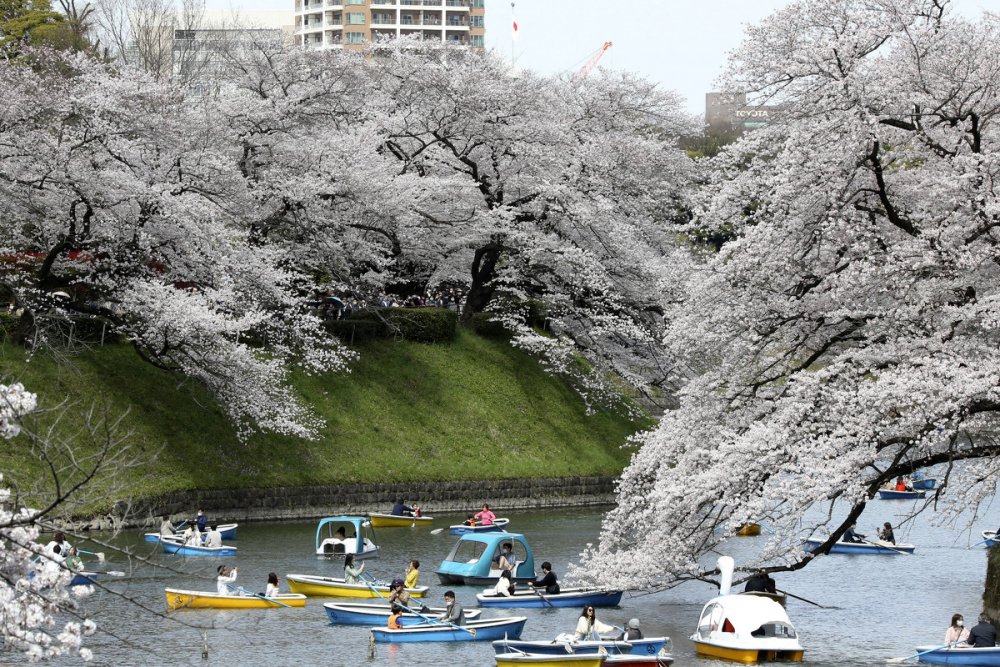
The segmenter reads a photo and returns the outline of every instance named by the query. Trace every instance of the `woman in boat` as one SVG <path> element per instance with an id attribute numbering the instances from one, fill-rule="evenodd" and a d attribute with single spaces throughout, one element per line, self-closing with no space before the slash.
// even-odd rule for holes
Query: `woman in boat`
<path id="1" fill-rule="evenodd" d="M 474 519 L 478 521 L 482 525 L 492 525 L 496 518 L 496 515 L 491 510 L 488 504 L 484 503 L 481 511 L 474 515 Z"/>
<path id="2" fill-rule="evenodd" d="M 906 491 L 910 490 L 903 477 L 899 476 L 897 479 L 895 485 L 894 490 L 899 491 Z"/>
<path id="3" fill-rule="evenodd" d="M 72 571 L 77 572 L 84 569 L 82 558 L 79 555 L 76 547 L 71 547 L 68 552 L 68 556 L 64 563 L 67 568 Z"/>
<path id="4" fill-rule="evenodd" d="M 169 520 L 167 516 L 163 516 L 161 521 L 161 525 L 159 531 L 160 537 L 170 537 L 174 536 L 175 532 L 173 525 Z"/>
<path id="5" fill-rule="evenodd" d="M 536 588 L 544 588 L 546 594 L 560 594 L 560 587 L 558 583 L 556 575 L 552 571 L 551 563 L 546 561 L 541 564 L 543 576 L 529 583 L 529 586 Z"/>
<path id="6" fill-rule="evenodd" d="M 272 598 L 278 596 L 280 592 L 278 584 L 278 578 L 275 572 L 270 572 L 268 576 L 266 588 L 264 595 L 265 597 Z"/>
<path id="7" fill-rule="evenodd" d="M 233 567 L 230 571 L 225 565 L 219 565 L 217 569 L 218 574 L 217 581 L 217 592 L 221 595 L 231 595 L 230 585 L 237 579 L 237 568 Z"/>
<path id="8" fill-rule="evenodd" d="M 955 613 L 952 617 L 950 626 L 947 628 L 944 640 L 946 644 L 960 643 L 966 641 L 969 635 L 969 629 L 964 627 L 964 620 L 963 615 L 959 613 Z"/>
<path id="9" fill-rule="evenodd" d="M 410 603 L 410 593 L 406 590 L 404 580 L 396 578 L 390 583 L 390 593 L 388 599 L 389 603 L 396 603 L 404 607 L 408 607 Z"/>
<path id="10" fill-rule="evenodd" d="M 577 624 L 575 632 L 575 641 L 590 640 L 599 640 L 601 635 L 613 632 L 615 628 L 596 619 L 595 607 L 591 606 L 586 606 L 583 610 Z"/>
<path id="11" fill-rule="evenodd" d="M 419 576 L 419 568 L 420 564 L 418 560 L 411 560 L 405 570 L 405 583 L 404 581 L 405 588 L 413 589 L 417 587 Z"/>
<path id="12" fill-rule="evenodd" d="M 895 544 L 894 533 L 890 522 L 885 522 L 882 529 L 879 532 L 879 538 L 884 542 Z"/>
<path id="13" fill-rule="evenodd" d="M 390 629 L 399 629 L 403 626 L 398 621 L 404 610 L 397 604 L 391 604 L 391 612 L 387 621 L 387 627 Z"/>
<path id="14" fill-rule="evenodd" d="M 354 563 L 354 554 L 348 554 L 345 556 L 344 567 L 344 575 L 345 583 L 350 584 L 355 584 L 359 583 L 364 567 L 364 562 L 357 566 Z"/>
<path id="15" fill-rule="evenodd" d="M 515 590 L 515 584 L 511 578 L 511 574 L 509 570 L 505 570 L 501 574 L 493 590 L 493 594 L 497 596 L 509 597 L 513 595 Z"/>

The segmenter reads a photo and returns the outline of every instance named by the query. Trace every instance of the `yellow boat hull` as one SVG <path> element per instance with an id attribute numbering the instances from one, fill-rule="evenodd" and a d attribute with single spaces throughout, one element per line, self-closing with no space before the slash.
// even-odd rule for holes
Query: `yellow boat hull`
<path id="1" fill-rule="evenodd" d="M 604 661 L 604 657 L 595 653 L 591 655 L 569 655 L 565 656 L 535 655 L 528 654 L 524 655 L 496 655 L 496 667 L 519 667 L 525 665 L 543 665 L 547 667 L 601 667 Z"/>
<path id="2" fill-rule="evenodd" d="M 725 647 L 707 643 L 695 641 L 696 654 L 749 664 L 764 661 L 793 661 L 798 662 L 803 660 L 804 651 L 785 651 L 756 649 L 740 649 Z"/>
<path id="3" fill-rule="evenodd" d="M 760 524 L 754 523 L 747 523 L 740 526 L 736 531 L 736 535 L 743 536 L 753 536 L 760 535 L 762 529 Z"/>
<path id="4" fill-rule="evenodd" d="M 366 585 L 347 584 L 334 581 L 323 581 L 319 578 L 296 579 L 294 575 L 287 575 L 286 579 L 291 592 L 314 597 L 329 597 L 362 598 L 368 599 L 372 598 L 389 597 L 389 586 L 375 586 L 376 592 Z M 412 598 L 422 598 L 428 589 L 424 586 L 414 589 L 407 589 Z"/>
<path id="5" fill-rule="evenodd" d="M 423 526 L 431 525 L 433 521 L 433 517 L 420 517 L 398 516 L 378 514 L 369 514 L 369 520 L 372 526 L 378 528 Z"/>
<path id="6" fill-rule="evenodd" d="M 168 609 L 263 609 L 291 607 L 304 607 L 306 603 L 305 595 L 289 594 L 283 594 L 271 599 L 261 597 L 242 595 L 221 595 L 208 592 L 188 591 L 172 589 L 165 589 L 166 598 Z"/>

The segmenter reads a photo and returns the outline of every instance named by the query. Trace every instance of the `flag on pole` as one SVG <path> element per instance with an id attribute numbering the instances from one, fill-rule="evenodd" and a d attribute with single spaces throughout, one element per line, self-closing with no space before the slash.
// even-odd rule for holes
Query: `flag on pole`
<path id="1" fill-rule="evenodd" d="M 511 5 L 512 17 L 512 41 L 516 41 L 518 38 L 518 24 L 516 20 L 513 15 L 514 13 L 514 4 L 512 1 Z"/>

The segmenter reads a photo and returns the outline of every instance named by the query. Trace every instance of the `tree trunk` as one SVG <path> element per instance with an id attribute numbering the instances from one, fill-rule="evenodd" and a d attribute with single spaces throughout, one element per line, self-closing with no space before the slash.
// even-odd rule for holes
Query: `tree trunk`
<path id="1" fill-rule="evenodd" d="M 992 547 L 988 549 L 986 578 L 983 599 L 983 611 L 987 614 L 995 621 L 1000 620 L 1000 548 Z"/>
<path id="2" fill-rule="evenodd" d="M 462 311 L 461 320 L 464 324 L 468 324 L 475 313 L 482 312 L 493 296 L 494 288 L 491 283 L 495 275 L 495 267 L 500 255 L 500 247 L 495 242 L 476 250 L 471 270 L 472 281 Z"/>

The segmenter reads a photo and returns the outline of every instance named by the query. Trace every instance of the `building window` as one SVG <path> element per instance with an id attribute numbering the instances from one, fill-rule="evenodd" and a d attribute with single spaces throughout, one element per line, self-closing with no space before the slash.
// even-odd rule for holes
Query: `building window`
<path id="1" fill-rule="evenodd" d="M 363 44 L 365 41 L 364 33 L 358 32 L 346 32 L 344 38 L 344 42 L 347 44 Z"/>
<path id="2" fill-rule="evenodd" d="M 471 45 L 477 47 L 484 47 L 484 35 L 471 35 Z"/>
<path id="3" fill-rule="evenodd" d="M 472 5 L 470 5 L 474 8 L 484 8 L 485 6 L 485 0 L 472 0 Z"/>
<path id="4" fill-rule="evenodd" d="M 366 22 L 366 18 L 364 13 L 348 13 L 348 24 L 353 25 L 364 25 Z"/>
<path id="5" fill-rule="evenodd" d="M 365 5 L 366 1 L 367 0 L 347 0 L 346 4 L 349 5 Z"/>
<path id="6" fill-rule="evenodd" d="M 479 28 L 483 28 L 485 25 L 485 17 L 478 15 L 471 17 L 471 23 L 472 27 Z"/>

